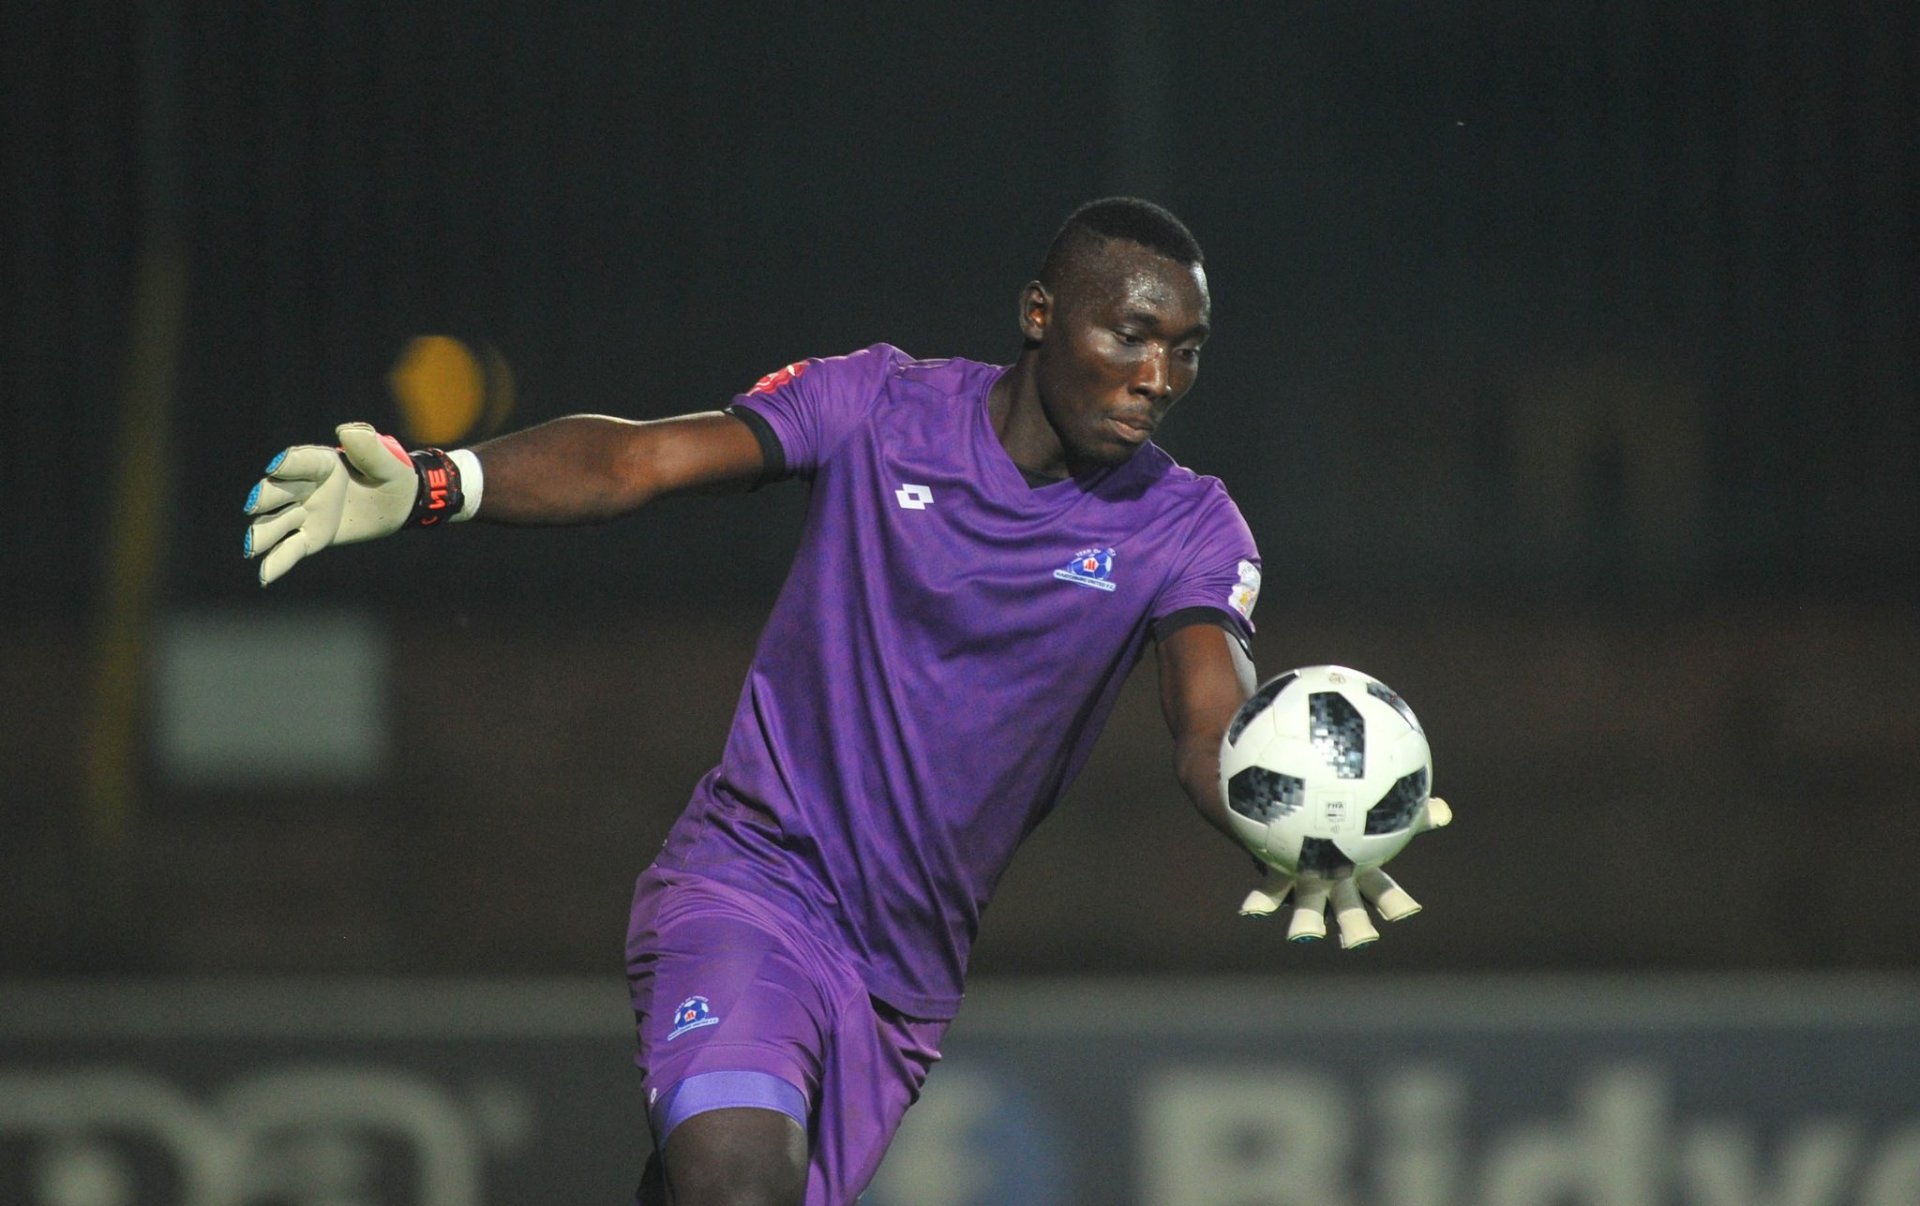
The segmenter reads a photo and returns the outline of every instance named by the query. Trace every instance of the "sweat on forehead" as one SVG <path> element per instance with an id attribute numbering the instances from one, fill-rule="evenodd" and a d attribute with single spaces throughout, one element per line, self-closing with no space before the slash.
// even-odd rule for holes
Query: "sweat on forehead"
<path id="1" fill-rule="evenodd" d="M 1125 239 L 1102 239 L 1095 235 L 1083 243 L 1070 244 L 1059 257 L 1051 258 L 1040 281 L 1058 305 L 1072 311 L 1084 305 L 1131 305 L 1152 308 L 1180 304 L 1181 298 L 1189 298 L 1205 310 L 1207 303 L 1204 271 L 1198 263 L 1184 264 L 1153 249 Z M 1197 297 L 1190 292 L 1198 285 Z"/>

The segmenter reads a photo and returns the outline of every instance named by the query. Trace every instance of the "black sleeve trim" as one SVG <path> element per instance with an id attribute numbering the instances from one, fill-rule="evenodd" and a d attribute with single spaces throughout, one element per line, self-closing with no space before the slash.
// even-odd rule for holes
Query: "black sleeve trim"
<path id="1" fill-rule="evenodd" d="M 763 471 L 753 484 L 752 489 L 785 479 L 788 475 L 784 451 L 775 432 L 766 419 L 751 407 L 730 404 L 723 412 L 744 422 L 752 432 L 761 450 L 763 458 Z"/>
<path id="2" fill-rule="evenodd" d="M 1225 630 L 1239 645 L 1244 652 L 1251 654 L 1248 640 L 1236 618 L 1224 609 L 1203 605 L 1197 605 L 1179 609 L 1154 621 L 1152 625 L 1152 636 L 1157 641 L 1163 641 L 1179 630 L 1195 624 L 1214 624 Z"/>

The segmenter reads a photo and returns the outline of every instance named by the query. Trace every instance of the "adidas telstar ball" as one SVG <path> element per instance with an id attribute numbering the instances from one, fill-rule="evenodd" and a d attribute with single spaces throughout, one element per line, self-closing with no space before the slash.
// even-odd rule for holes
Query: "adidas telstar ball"
<path id="1" fill-rule="evenodd" d="M 1235 833 L 1260 860 L 1284 870 L 1333 880 L 1350 876 L 1358 868 L 1381 865 L 1405 847 L 1428 799 L 1432 775 L 1431 756 L 1425 733 L 1409 705 L 1374 677 L 1345 667 L 1324 665 L 1296 669 L 1267 680 L 1240 708 L 1225 735 L 1221 759 L 1221 780 Z"/>

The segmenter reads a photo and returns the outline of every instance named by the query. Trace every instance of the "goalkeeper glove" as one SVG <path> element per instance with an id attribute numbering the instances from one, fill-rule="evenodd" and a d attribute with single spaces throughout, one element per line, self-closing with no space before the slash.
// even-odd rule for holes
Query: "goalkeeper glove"
<path id="1" fill-rule="evenodd" d="M 1371 903 L 1385 921 L 1399 921 L 1420 911 L 1421 906 L 1378 866 L 1360 869 L 1352 876 L 1332 880 L 1271 867 L 1279 881 L 1251 892 L 1239 909 L 1242 916 L 1268 916 L 1280 910 L 1290 893 L 1293 898 L 1293 912 L 1288 931 L 1289 941 L 1312 941 L 1327 936 L 1325 910 L 1331 901 L 1343 950 L 1364 946 L 1378 940 L 1379 934 L 1369 918 L 1365 902 Z M 1445 800 L 1431 796 L 1414 825 L 1415 834 L 1449 824 L 1453 815 Z"/>
<path id="2" fill-rule="evenodd" d="M 310 445 L 289 447 L 274 458 L 247 498 L 243 511 L 252 518 L 245 535 L 245 556 L 260 559 L 259 578 L 262 587 L 280 578 L 304 557 L 335 544 L 353 543 L 382 537 L 409 526 L 426 527 L 469 516 L 478 489 L 462 490 L 462 464 L 438 448 L 407 453 L 392 436 L 380 435 L 367 423 L 348 423 L 337 427 L 338 448 Z M 479 465 L 470 453 L 461 457 L 471 471 Z"/>

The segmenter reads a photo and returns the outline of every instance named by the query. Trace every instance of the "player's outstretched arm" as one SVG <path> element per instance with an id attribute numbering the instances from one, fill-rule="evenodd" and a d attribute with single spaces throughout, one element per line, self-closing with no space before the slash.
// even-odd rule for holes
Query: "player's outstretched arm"
<path id="1" fill-rule="evenodd" d="M 717 411 L 648 423 L 585 415 L 560 419 L 450 454 L 432 449 L 410 453 L 363 422 L 338 427 L 339 446 L 304 445 L 287 449 L 274 458 L 247 498 L 246 556 L 260 560 L 259 577 L 263 587 L 283 575 L 306 556 L 328 547 L 386 536 L 407 526 L 430 526 L 471 517 L 516 524 L 584 524 L 617 517 L 658 498 L 680 493 L 745 488 L 758 478 L 765 462 L 757 439 L 743 421 Z"/>
<path id="2" fill-rule="evenodd" d="M 1163 714 L 1173 737 L 1176 775 L 1193 804 L 1207 821 L 1238 844 L 1219 787 L 1220 753 L 1223 737 L 1240 705 L 1255 691 L 1256 679 L 1254 666 L 1242 647 L 1223 628 L 1211 623 L 1193 623 L 1177 630 L 1158 643 L 1157 661 Z"/>
<path id="3" fill-rule="evenodd" d="M 640 422 L 594 415 L 569 416 L 485 442 L 473 448 L 484 470 L 484 496 L 474 518 L 497 523 L 540 525 L 595 523 L 618 517 L 659 498 L 680 494 L 746 489 L 765 468 L 761 447 L 745 421 L 717 411 L 661 420 Z"/>

